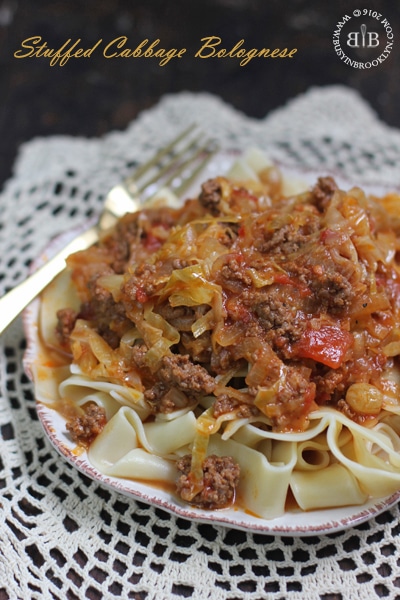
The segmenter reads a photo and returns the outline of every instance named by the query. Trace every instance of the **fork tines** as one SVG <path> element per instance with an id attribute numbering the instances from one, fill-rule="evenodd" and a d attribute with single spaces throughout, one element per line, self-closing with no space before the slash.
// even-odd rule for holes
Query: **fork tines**
<path id="1" fill-rule="evenodd" d="M 195 123 L 185 130 L 153 156 L 151 160 L 141 165 L 124 183 L 129 188 L 129 181 L 133 182 L 143 201 L 151 197 L 161 187 L 167 187 L 178 196 L 185 192 L 217 151 L 218 147 L 214 141 L 206 138 L 205 134 L 199 130 Z"/>

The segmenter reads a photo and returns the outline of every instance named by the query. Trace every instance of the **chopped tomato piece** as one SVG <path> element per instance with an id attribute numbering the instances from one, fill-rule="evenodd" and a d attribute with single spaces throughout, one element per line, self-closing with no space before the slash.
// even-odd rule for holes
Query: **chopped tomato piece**
<path id="1" fill-rule="evenodd" d="M 311 291 L 307 285 L 285 273 L 275 273 L 274 277 L 274 281 L 279 284 L 286 285 L 290 285 L 296 288 L 299 292 L 301 297 L 306 297 L 311 295 Z"/>
<path id="2" fill-rule="evenodd" d="M 340 367 L 344 360 L 346 353 L 353 343 L 353 337 L 351 333 L 336 326 L 325 325 L 318 329 L 309 329 L 305 331 L 301 339 L 294 347 L 295 355 L 299 357 L 312 359 L 334 369 Z"/>
<path id="3" fill-rule="evenodd" d="M 152 252 L 156 252 L 162 245 L 162 241 L 161 241 L 154 235 L 150 232 L 148 232 L 144 241 L 144 246 L 148 251 Z"/>
<path id="4" fill-rule="evenodd" d="M 149 297 L 142 287 L 138 287 L 137 291 L 136 292 L 136 297 L 137 301 L 143 304 L 149 300 Z"/>

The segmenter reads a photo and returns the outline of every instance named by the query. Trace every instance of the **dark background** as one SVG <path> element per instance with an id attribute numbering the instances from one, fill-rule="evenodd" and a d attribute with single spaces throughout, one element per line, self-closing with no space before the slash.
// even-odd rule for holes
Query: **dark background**
<path id="1" fill-rule="evenodd" d="M 389 1 L 355 1 L 295 0 L 283 2 L 279 0 L 114 0 L 71 0 L 0 0 L 0 185 L 10 177 L 17 150 L 21 143 L 39 135 L 67 134 L 77 136 L 99 136 L 113 129 L 122 129 L 143 110 L 154 105 L 163 94 L 184 91 L 207 91 L 218 95 L 236 108 L 252 117 L 261 117 L 312 86 L 346 84 L 359 91 L 383 120 L 391 126 L 400 127 L 400 82 L 398 66 L 400 46 L 400 3 Z M 392 25 L 395 35 L 393 52 L 384 63 L 370 70 L 359 70 L 345 64 L 335 55 L 332 42 L 333 33 L 339 20 L 356 8 L 370 8 L 380 11 Z M 253 59 L 248 65 L 240 67 L 237 59 L 194 59 L 194 55 L 201 45 L 201 37 L 218 35 L 228 50 L 243 37 L 246 48 L 299 48 L 293 59 Z M 14 59 L 14 52 L 20 48 L 23 39 L 40 35 L 50 48 L 58 48 L 70 38 L 73 42 L 80 38 L 82 47 L 89 48 L 102 37 L 101 50 L 88 58 L 70 59 L 65 66 L 50 66 L 48 58 Z M 133 58 L 105 59 L 101 52 L 106 43 L 121 35 L 128 36 L 127 47 L 135 48 L 143 39 L 160 39 L 159 48 L 187 48 L 186 54 L 163 67 L 155 59 Z"/>

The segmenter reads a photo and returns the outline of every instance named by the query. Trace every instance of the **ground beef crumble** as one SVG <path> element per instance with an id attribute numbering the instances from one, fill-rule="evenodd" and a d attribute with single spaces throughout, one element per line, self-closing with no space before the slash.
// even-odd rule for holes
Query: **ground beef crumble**
<path id="1" fill-rule="evenodd" d="M 250 286 L 252 282 L 250 275 L 246 271 L 236 257 L 231 255 L 226 255 L 225 262 L 221 267 L 220 271 L 217 274 L 216 280 L 222 283 L 223 287 L 234 292 L 238 289 L 238 283 L 244 286 Z"/>
<path id="2" fill-rule="evenodd" d="M 104 409 L 93 402 L 90 402 L 86 407 L 84 415 L 74 417 L 67 421 L 66 427 L 72 438 L 78 445 L 88 448 L 97 436 L 103 429 L 106 423 L 106 415 Z"/>
<path id="3" fill-rule="evenodd" d="M 168 413 L 185 405 L 183 398 L 186 397 L 186 404 L 194 403 L 197 395 L 209 395 L 214 391 L 216 383 L 213 377 L 209 374 L 205 368 L 200 365 L 193 363 L 188 355 L 173 354 L 162 358 L 160 367 L 157 372 L 157 382 L 149 388 L 145 390 L 144 395 L 145 399 L 151 406 L 154 412 Z M 175 395 L 169 392 L 174 389 L 176 390 Z M 179 406 L 175 405 L 178 401 Z"/>
<path id="4" fill-rule="evenodd" d="M 211 455 L 205 459 L 202 466 L 203 470 L 203 486 L 201 491 L 192 498 L 191 497 L 192 483 L 190 475 L 191 463 L 192 455 L 186 455 L 177 462 L 177 468 L 179 473 L 176 484 L 178 494 L 186 501 L 205 509 L 215 509 L 227 507 L 234 502 L 236 488 L 239 482 L 240 474 L 240 466 L 234 461 L 232 457 Z"/>
<path id="5" fill-rule="evenodd" d="M 70 308 L 65 308 L 57 311 L 56 316 L 57 316 L 56 335 L 61 345 L 61 346 L 65 347 L 69 345 L 70 336 L 75 324 L 78 314 L 74 309 Z"/>
<path id="6" fill-rule="evenodd" d="M 254 311 L 258 317 L 262 327 L 268 332 L 273 329 L 274 337 L 283 336 L 292 342 L 299 339 L 304 329 L 304 324 L 300 320 L 296 318 L 298 311 L 303 309 L 299 299 L 290 298 L 287 294 L 282 293 L 281 287 L 272 285 L 266 292 L 259 292 L 254 294 Z"/>
<path id="7" fill-rule="evenodd" d="M 144 392 L 144 397 L 152 409 L 154 413 L 169 414 L 180 408 L 184 408 L 190 404 L 195 405 L 197 401 L 193 397 L 185 394 L 180 390 L 167 387 L 165 384 L 158 382 Z"/>
<path id="8" fill-rule="evenodd" d="M 222 190 L 220 182 L 216 179 L 210 179 L 201 185 L 201 192 L 199 196 L 199 202 L 214 215 L 219 215 L 219 205 L 221 201 L 222 197 Z"/>
<path id="9" fill-rule="evenodd" d="M 330 175 L 325 177 L 320 177 L 317 182 L 312 191 L 313 200 L 318 209 L 323 213 L 331 200 L 333 195 L 338 188 L 338 187 L 334 179 Z"/>
<path id="10" fill-rule="evenodd" d="M 300 249 L 308 244 L 314 235 L 318 232 L 320 225 L 320 221 L 317 215 L 314 207 L 309 207 L 309 212 L 307 212 L 303 223 L 293 224 L 290 218 L 286 217 L 289 221 L 288 223 L 283 223 L 275 227 L 265 227 L 258 239 L 256 243 L 258 248 L 261 252 L 282 257 L 297 253 Z"/>
<path id="11" fill-rule="evenodd" d="M 166 384 L 177 387 L 183 391 L 205 395 L 211 394 L 215 388 L 215 381 L 213 377 L 209 375 L 206 369 L 200 365 L 193 364 L 188 355 L 177 355 L 164 356 L 158 374 L 159 379 Z"/>
<path id="12" fill-rule="evenodd" d="M 259 415 L 261 413 L 255 405 L 242 403 L 232 398 L 226 394 L 220 394 L 216 399 L 213 405 L 213 415 L 215 419 L 224 414 L 227 414 L 231 412 L 236 411 L 237 418 L 248 418 Z"/>
<path id="13" fill-rule="evenodd" d="M 314 269 L 313 273 L 313 277 L 309 282 L 310 288 L 314 295 L 315 300 L 322 310 L 334 314 L 339 314 L 350 307 L 354 297 L 354 292 L 350 282 L 340 272 L 327 269 L 326 270 L 322 269 Z"/>

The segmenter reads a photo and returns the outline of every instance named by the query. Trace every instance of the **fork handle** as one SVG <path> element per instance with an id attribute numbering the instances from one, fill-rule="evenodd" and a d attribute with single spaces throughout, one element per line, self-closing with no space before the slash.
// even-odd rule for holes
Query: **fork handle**
<path id="1" fill-rule="evenodd" d="M 66 258 L 71 254 L 80 250 L 86 249 L 98 240 L 99 235 L 97 227 L 91 227 L 68 243 L 63 249 L 26 279 L 0 298 L 0 336 L 5 330 L 21 313 L 66 266 Z"/>

